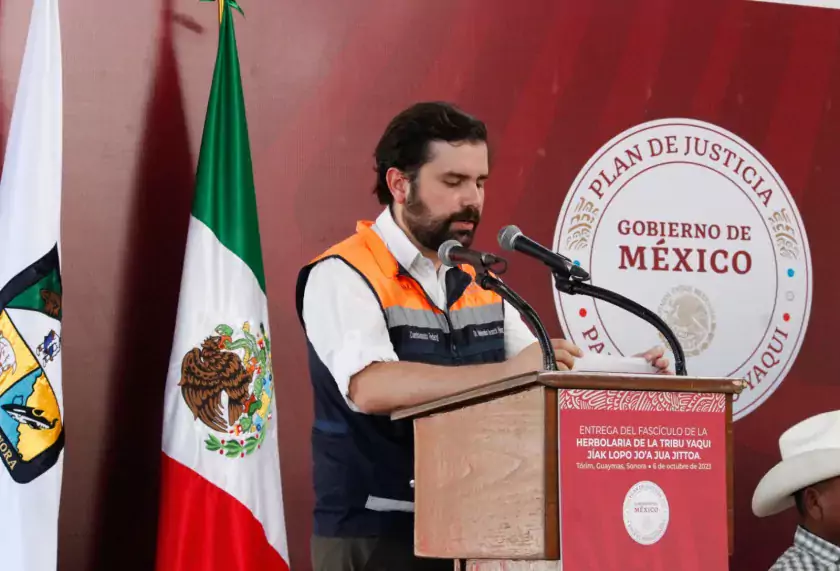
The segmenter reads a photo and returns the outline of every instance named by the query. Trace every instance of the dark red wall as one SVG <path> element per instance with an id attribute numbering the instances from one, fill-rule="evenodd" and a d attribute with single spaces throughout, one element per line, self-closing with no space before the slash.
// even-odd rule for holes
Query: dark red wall
<path id="1" fill-rule="evenodd" d="M 840 317 L 835 233 L 840 171 L 840 11 L 756 3 L 744 0 L 425 0 L 274 0 L 270 2 L 241 0 L 247 16 L 237 22 L 261 219 L 272 324 L 277 337 L 278 395 L 285 500 L 293 569 L 307 571 L 311 495 L 308 441 L 311 400 L 293 299 L 295 272 L 304 261 L 353 230 L 355 219 L 376 216 L 370 153 L 387 120 L 400 109 L 419 99 L 453 100 L 488 122 L 496 152 L 479 246 L 493 248 L 497 228 L 515 222 L 548 244 L 565 194 L 579 169 L 604 142 L 631 125 L 661 117 L 690 117 L 716 123 L 752 143 L 780 173 L 797 201 L 811 243 L 814 273 L 814 300 L 807 337 L 792 372 L 768 402 L 736 425 L 736 550 L 732 569 L 763 570 L 791 540 L 791 514 L 759 522 L 748 509 L 756 481 L 777 458 L 776 438 L 783 429 L 807 415 L 840 405 L 840 387 L 831 373 L 835 325 Z M 216 46 L 215 7 L 192 0 L 130 2 L 75 1 L 61 3 L 65 78 L 64 271 L 66 285 L 65 384 L 67 439 L 60 544 L 61 570 L 116 569 L 147 571 L 153 568 L 162 392 L 172 333 L 193 176 Z M 0 0 L 0 129 L 5 138 L 28 22 L 30 2 Z M 538 308 L 553 335 L 560 332 L 547 277 L 534 265 L 513 260 L 508 280 Z"/>

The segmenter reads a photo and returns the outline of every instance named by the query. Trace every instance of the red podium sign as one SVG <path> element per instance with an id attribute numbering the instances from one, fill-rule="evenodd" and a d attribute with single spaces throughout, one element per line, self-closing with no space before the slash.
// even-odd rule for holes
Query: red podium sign
<path id="1" fill-rule="evenodd" d="M 641 571 L 720 571 L 728 569 L 725 394 L 626 391 L 559 390 L 561 550 L 564 571 L 636 570 Z"/>

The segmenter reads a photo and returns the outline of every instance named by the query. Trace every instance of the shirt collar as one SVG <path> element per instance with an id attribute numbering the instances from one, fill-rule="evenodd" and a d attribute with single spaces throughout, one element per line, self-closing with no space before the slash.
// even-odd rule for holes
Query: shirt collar
<path id="1" fill-rule="evenodd" d="M 408 270 L 423 256 L 419 249 L 415 246 L 404 232 L 397 224 L 392 215 L 389 207 L 386 207 L 382 213 L 377 217 L 373 228 L 379 235 L 400 266 Z"/>
<path id="2" fill-rule="evenodd" d="M 840 547 L 817 536 L 807 530 L 803 526 L 798 526 L 794 538 L 794 545 L 800 549 L 809 553 L 816 558 L 834 563 L 840 562 Z"/>

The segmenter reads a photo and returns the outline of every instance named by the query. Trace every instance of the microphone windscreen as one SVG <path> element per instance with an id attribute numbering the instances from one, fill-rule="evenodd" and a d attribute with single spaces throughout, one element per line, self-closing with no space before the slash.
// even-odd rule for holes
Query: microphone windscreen
<path id="1" fill-rule="evenodd" d="M 498 242 L 501 248 L 507 251 L 514 251 L 514 242 L 516 238 L 522 234 L 521 230 L 515 225 L 508 225 L 501 229 L 498 234 Z"/>
<path id="2" fill-rule="evenodd" d="M 438 256 L 441 261 L 444 265 L 453 267 L 458 265 L 451 260 L 450 255 L 453 249 L 457 247 L 461 247 L 461 243 L 459 241 L 452 239 L 453 240 L 448 240 L 441 245 L 438 250 Z"/>

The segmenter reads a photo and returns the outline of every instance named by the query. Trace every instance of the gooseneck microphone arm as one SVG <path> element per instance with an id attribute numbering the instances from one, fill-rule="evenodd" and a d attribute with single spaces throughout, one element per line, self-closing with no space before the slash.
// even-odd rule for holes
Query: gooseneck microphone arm
<path id="1" fill-rule="evenodd" d="M 676 375 L 687 376 L 684 352 L 676 336 L 668 325 L 656 314 L 638 303 L 612 291 L 582 282 L 560 272 L 553 272 L 556 290 L 571 295 L 581 294 L 608 302 L 635 315 L 653 326 L 663 335 L 670 346 L 674 355 Z"/>
<path id="2" fill-rule="evenodd" d="M 525 300 L 500 280 L 481 268 L 477 268 L 476 281 L 481 288 L 493 291 L 513 306 L 534 329 L 542 351 L 543 361 L 543 369 L 549 371 L 557 371 L 556 357 L 551 340 L 536 312 Z"/>
<path id="3" fill-rule="evenodd" d="M 558 291 L 572 295 L 581 294 L 605 301 L 633 314 L 655 327 L 665 338 L 674 353 L 676 374 L 687 376 L 684 352 L 676 336 L 668 325 L 657 315 L 640 304 L 609 290 L 585 283 L 590 279 L 589 273 L 569 259 L 545 247 L 524 235 L 516 225 L 508 225 L 500 230 L 497 238 L 500 246 L 507 251 L 518 251 L 549 266 L 555 279 L 555 286 Z"/>
<path id="4" fill-rule="evenodd" d="M 445 266 L 456 267 L 462 263 L 471 265 L 476 271 L 476 283 L 484 289 L 495 292 L 517 310 L 522 317 L 529 323 L 536 332 L 542 352 L 544 370 L 557 371 L 556 356 L 550 339 L 535 310 L 519 295 L 492 274 L 500 275 L 507 270 L 507 262 L 502 258 L 489 253 L 481 252 L 464 247 L 456 240 L 448 240 L 438 247 L 438 257 Z"/>

